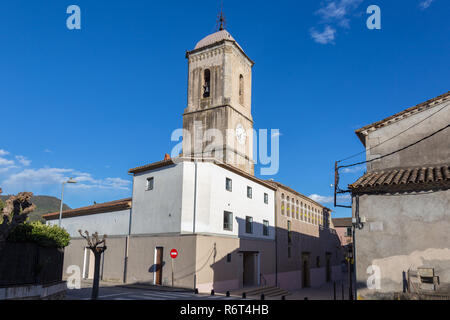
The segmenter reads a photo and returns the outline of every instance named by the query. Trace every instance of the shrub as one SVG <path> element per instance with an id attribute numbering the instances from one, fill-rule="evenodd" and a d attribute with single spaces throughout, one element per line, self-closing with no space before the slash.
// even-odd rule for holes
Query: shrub
<path id="1" fill-rule="evenodd" d="M 7 240 L 10 242 L 32 242 L 44 247 L 51 247 L 64 248 L 69 244 L 70 240 L 70 236 L 66 230 L 55 225 L 51 225 L 53 226 L 42 224 L 40 221 L 25 223 L 16 226 L 9 235 Z"/>

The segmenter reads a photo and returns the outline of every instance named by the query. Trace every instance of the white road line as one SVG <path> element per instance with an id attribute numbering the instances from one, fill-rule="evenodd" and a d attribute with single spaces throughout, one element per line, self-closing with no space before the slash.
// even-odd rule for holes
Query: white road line
<path id="1" fill-rule="evenodd" d="M 144 293 L 144 295 L 153 296 L 162 297 L 171 299 L 178 298 L 183 298 L 187 297 L 187 295 L 178 293 L 173 294 L 165 292 L 165 293 L 156 292 L 154 293 Z"/>
<path id="2" fill-rule="evenodd" d="M 124 292 L 126 293 L 122 293 L 112 294 L 99 296 L 98 298 L 104 298 L 108 297 L 117 296 L 130 294 L 133 292 Z"/>
<path id="3" fill-rule="evenodd" d="M 153 297 L 149 297 L 151 296 L 147 297 L 142 295 L 129 295 L 129 297 L 135 298 L 141 300 L 167 300 L 163 298 Z"/>

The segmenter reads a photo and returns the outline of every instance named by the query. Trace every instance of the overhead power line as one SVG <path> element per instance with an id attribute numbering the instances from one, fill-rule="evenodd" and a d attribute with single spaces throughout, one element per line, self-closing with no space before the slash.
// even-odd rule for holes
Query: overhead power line
<path id="1" fill-rule="evenodd" d="M 441 132 L 450 127 L 450 123 L 444 127 L 423 138 L 412 143 L 406 146 L 389 153 L 378 157 L 373 159 L 360 162 L 348 165 L 339 166 L 338 168 L 343 168 L 350 167 L 363 164 L 369 163 L 373 161 L 381 159 L 394 154 L 398 152 L 402 151 L 415 145 L 435 135 L 440 132 Z"/>
<path id="2" fill-rule="evenodd" d="M 341 162 L 345 161 L 352 158 L 362 154 L 375 148 L 397 137 L 416 126 L 430 118 L 438 113 L 448 106 L 450 103 L 447 103 L 441 108 L 427 117 L 416 123 L 404 130 L 400 132 L 392 137 L 387 139 L 376 145 L 368 149 L 355 154 L 343 159 L 338 161 L 338 163 Z"/>

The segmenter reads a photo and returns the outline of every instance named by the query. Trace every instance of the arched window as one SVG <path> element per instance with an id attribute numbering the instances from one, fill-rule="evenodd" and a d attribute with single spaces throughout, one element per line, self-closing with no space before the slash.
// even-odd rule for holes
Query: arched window
<path id="1" fill-rule="evenodd" d="M 242 74 L 240 74 L 239 79 L 239 102 L 242 106 L 244 103 L 244 79 Z"/>
<path id="2" fill-rule="evenodd" d="M 210 97 L 210 71 L 209 69 L 205 69 L 204 74 L 204 82 L 203 89 L 204 89 L 203 93 L 203 97 L 205 98 Z"/>
<path id="3" fill-rule="evenodd" d="M 287 198 L 287 216 L 290 217 L 290 200 L 288 195 Z"/>

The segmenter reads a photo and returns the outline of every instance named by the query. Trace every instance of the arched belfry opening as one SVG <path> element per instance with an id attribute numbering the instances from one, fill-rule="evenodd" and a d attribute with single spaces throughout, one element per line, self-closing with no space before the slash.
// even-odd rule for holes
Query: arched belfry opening
<path id="1" fill-rule="evenodd" d="M 239 79 L 239 102 L 242 106 L 244 103 L 244 78 L 242 74 L 240 74 Z"/>
<path id="2" fill-rule="evenodd" d="M 210 88 L 211 90 L 210 84 L 211 82 L 210 71 L 209 69 L 205 69 L 204 72 L 204 77 L 203 94 L 203 98 L 207 98 L 210 97 Z"/>
<path id="3" fill-rule="evenodd" d="M 183 114 L 183 156 L 188 157 L 192 156 L 218 159 L 222 162 L 235 167 L 250 174 L 254 175 L 253 150 L 253 135 L 242 135 L 242 129 L 249 130 L 253 128 L 253 121 L 251 111 L 251 71 L 254 63 L 245 53 L 242 48 L 225 28 L 225 21 L 222 13 L 218 31 L 208 35 L 197 42 L 193 50 L 185 52 L 188 60 L 188 83 L 187 106 Z M 203 141 L 198 142 L 209 129 L 220 132 L 223 140 L 218 139 L 207 143 Z M 236 135 L 236 130 L 241 133 Z M 204 149 L 199 150 L 198 146 Z"/>

